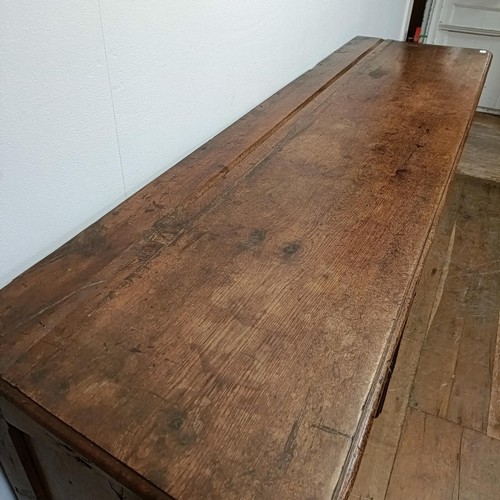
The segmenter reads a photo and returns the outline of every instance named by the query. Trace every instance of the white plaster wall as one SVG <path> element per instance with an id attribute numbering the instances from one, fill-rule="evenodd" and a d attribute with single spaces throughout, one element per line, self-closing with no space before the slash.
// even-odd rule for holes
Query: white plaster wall
<path id="1" fill-rule="evenodd" d="M 0 0 L 0 287 L 31 266 L 249 110 L 357 34 L 399 39 L 403 36 L 410 0 L 37 0 Z"/>
<path id="2" fill-rule="evenodd" d="M 63 0 L 55 1 L 0 0 L 0 286 L 11 279 L 64 242 L 122 200 L 125 196 L 114 122 L 109 81 L 107 74 L 99 11 L 96 2 Z"/>

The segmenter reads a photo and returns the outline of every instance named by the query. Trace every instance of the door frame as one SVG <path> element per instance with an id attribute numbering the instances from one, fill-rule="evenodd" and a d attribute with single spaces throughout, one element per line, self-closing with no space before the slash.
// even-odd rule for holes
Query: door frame
<path id="1" fill-rule="evenodd" d="M 445 0 L 428 0 L 426 11 L 428 11 L 424 15 L 424 21 L 425 25 L 422 30 L 425 36 L 423 43 L 434 44 L 437 37 L 438 28 L 439 24 L 440 16 L 444 6 Z"/>
<path id="2" fill-rule="evenodd" d="M 401 28 L 400 36 L 400 40 L 403 41 L 407 40 L 410 22 L 413 9 L 414 0 L 407 0 L 406 3 L 406 8 L 403 17 L 403 24 Z"/>

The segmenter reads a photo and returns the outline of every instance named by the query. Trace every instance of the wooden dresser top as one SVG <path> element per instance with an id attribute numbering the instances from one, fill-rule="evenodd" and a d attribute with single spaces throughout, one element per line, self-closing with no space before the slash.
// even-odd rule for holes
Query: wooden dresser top
<path id="1" fill-rule="evenodd" d="M 346 496 L 401 331 L 426 251 L 482 88 L 491 55 L 474 50 L 415 45 L 358 37 L 210 141 L 40 263 L 0 291 L 0 393 L 109 472 L 117 474 L 146 497 L 190 499 L 221 498 L 320 499 Z"/>

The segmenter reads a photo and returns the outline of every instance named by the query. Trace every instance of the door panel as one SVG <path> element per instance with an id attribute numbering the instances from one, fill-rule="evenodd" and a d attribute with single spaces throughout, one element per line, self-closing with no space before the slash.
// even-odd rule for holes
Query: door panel
<path id="1" fill-rule="evenodd" d="M 500 111 L 500 0 L 443 0 L 442 8 L 436 7 L 432 15 L 439 16 L 438 27 L 434 40 L 428 40 L 432 43 L 443 45 L 458 46 L 488 50 L 493 53 L 493 60 L 480 101 L 479 106 Z"/>
<path id="2" fill-rule="evenodd" d="M 482 29 L 498 30 L 500 34 L 500 0 L 484 0 L 480 1 L 468 0 L 448 1 L 445 4 L 443 11 L 442 23 L 453 25 L 468 26 L 474 27 Z"/>

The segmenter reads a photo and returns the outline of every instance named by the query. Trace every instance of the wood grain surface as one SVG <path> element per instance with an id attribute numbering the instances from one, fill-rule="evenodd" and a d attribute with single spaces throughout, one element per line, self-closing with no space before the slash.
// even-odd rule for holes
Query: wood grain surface
<path id="1" fill-rule="evenodd" d="M 4 396 L 29 402 L 24 407 L 35 419 L 53 415 L 53 433 L 87 440 L 92 461 L 108 470 L 104 455 L 173 498 L 342 498 L 347 495 L 393 353 L 398 342 L 424 258 L 487 71 L 490 56 L 479 51 L 358 39 L 226 131 L 0 292 L 2 309 L 0 366 Z"/>
<path id="2" fill-rule="evenodd" d="M 473 176 L 496 182 L 500 182 L 500 116 L 477 112 L 475 116 L 457 171 L 466 175 Z"/>

